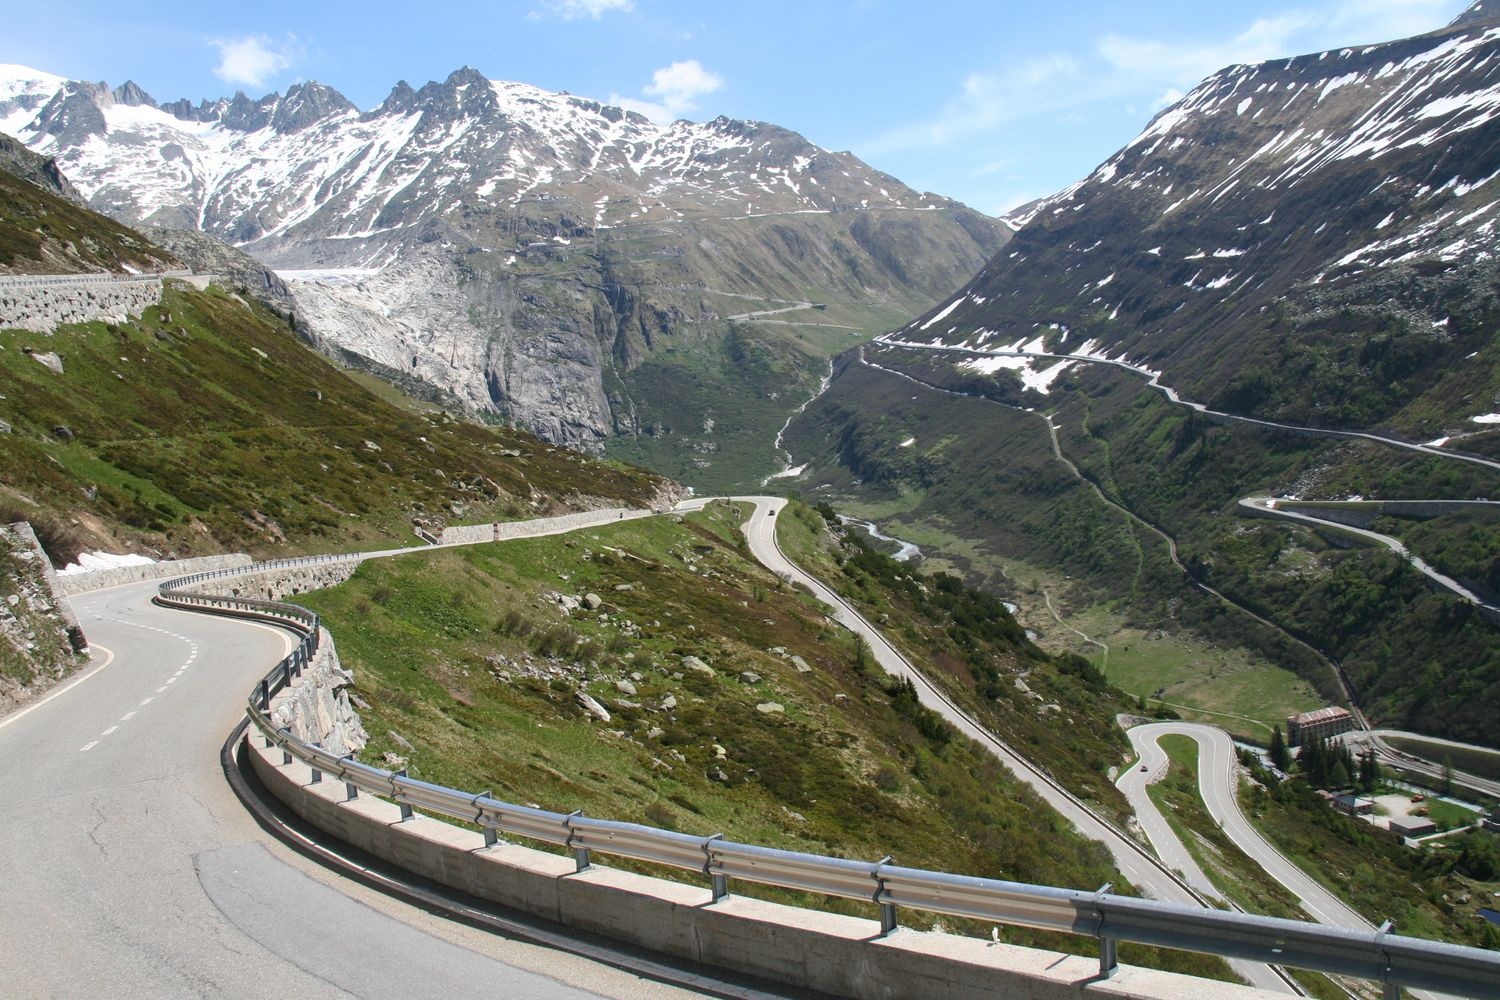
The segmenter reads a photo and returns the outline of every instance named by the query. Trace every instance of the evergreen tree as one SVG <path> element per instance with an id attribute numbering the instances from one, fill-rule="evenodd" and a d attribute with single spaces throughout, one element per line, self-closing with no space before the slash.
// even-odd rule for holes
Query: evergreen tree
<path id="1" fill-rule="evenodd" d="M 1380 781 L 1379 766 L 1373 748 L 1361 754 L 1359 764 L 1359 784 L 1366 793 L 1374 793 Z"/>
<path id="2" fill-rule="evenodd" d="M 1274 727 L 1269 750 L 1269 757 L 1273 766 L 1284 772 L 1288 770 L 1290 763 L 1290 755 L 1279 725 Z"/>

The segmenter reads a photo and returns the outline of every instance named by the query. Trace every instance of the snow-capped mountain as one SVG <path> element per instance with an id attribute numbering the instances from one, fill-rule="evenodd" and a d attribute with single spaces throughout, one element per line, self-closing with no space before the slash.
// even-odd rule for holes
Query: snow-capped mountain
<path id="1" fill-rule="evenodd" d="M 331 88 L 311 82 L 265 98 L 159 104 L 137 86 L 79 83 L 14 66 L 0 68 L 0 127 L 56 161 L 94 207 L 129 223 L 197 229 L 232 243 L 295 278 L 303 318 L 325 346 L 354 352 L 386 371 L 425 379 L 471 409 L 523 421 L 553 440 L 583 445 L 660 420 L 631 390 L 631 372 L 679 337 L 719 342 L 733 317 L 799 302 L 845 307 L 843 325 L 876 331 L 928 306 L 968 278 L 1008 235 L 999 223 L 946 199 L 916 192 L 845 153 L 829 152 L 775 125 L 724 119 L 658 125 L 637 114 L 574 96 L 489 79 L 469 68 L 417 89 L 400 82 L 379 107 L 363 113 Z M 782 321 L 827 327 L 829 319 L 809 314 Z"/>
<path id="2" fill-rule="evenodd" d="M 1187 394 L 1225 408 L 1336 426 L 1386 425 L 1415 434 L 1436 434 L 1495 408 L 1495 328 L 1500 209 L 1500 19 L 1479 2 L 1447 28 L 1409 39 L 1225 69 L 1207 79 L 1081 182 L 1010 219 L 1021 230 L 968 287 L 898 333 L 896 338 L 996 348 L 1043 340 L 1051 351 L 1087 350 L 1158 369 Z"/>

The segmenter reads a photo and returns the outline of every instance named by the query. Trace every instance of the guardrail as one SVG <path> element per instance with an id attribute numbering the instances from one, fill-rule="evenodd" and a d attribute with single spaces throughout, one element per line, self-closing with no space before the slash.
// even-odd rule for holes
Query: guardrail
<path id="1" fill-rule="evenodd" d="M 1381 982 L 1386 1000 L 1397 1000 L 1402 987 L 1424 988 L 1476 998 L 1500 998 L 1500 952 L 1395 935 L 1389 923 L 1372 933 L 1116 895 L 1108 887 L 1092 892 L 905 868 L 886 858 L 871 863 L 731 842 L 721 835 L 699 836 L 524 806 L 423 781 L 331 753 L 275 727 L 268 715 L 273 698 L 296 679 L 318 650 L 318 614 L 291 603 L 186 593 L 181 588 L 227 576 L 357 557 L 321 556 L 197 574 L 161 584 L 156 601 L 162 605 L 277 622 L 304 635 L 298 646 L 259 681 L 249 696 L 248 716 L 269 747 L 280 747 L 286 764 L 296 760 L 310 768 L 314 784 L 326 777 L 344 782 L 348 800 L 366 792 L 397 802 L 404 822 L 418 809 L 480 826 L 489 845 L 506 834 L 570 850 L 578 872 L 589 868 L 596 853 L 697 873 L 707 879 L 715 902 L 727 896 L 731 879 L 870 902 L 879 908 L 882 933 L 895 931 L 900 908 L 1094 937 L 1100 942 L 1100 976 L 1107 978 L 1117 970 L 1117 944 L 1129 942 L 1186 950 Z"/>
<path id="2" fill-rule="evenodd" d="M 92 273 L 41 275 L 14 275 L 0 276 L 0 288 L 81 285 L 130 283 L 148 281 L 160 281 L 165 278 L 189 276 L 192 272 L 185 270 L 176 270 L 161 272 L 144 272 L 136 274 Z"/>

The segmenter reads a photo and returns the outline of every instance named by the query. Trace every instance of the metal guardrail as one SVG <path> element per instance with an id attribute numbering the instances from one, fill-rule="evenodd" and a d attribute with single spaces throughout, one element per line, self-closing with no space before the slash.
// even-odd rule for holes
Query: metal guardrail
<path id="1" fill-rule="evenodd" d="M 272 699 L 298 677 L 317 651 L 319 620 L 315 612 L 290 603 L 184 593 L 181 588 L 222 577 L 352 558 L 321 556 L 197 574 L 161 584 L 157 600 L 163 605 L 276 621 L 304 634 L 302 643 L 259 681 L 249 698 L 248 715 L 267 743 L 282 748 L 285 764 L 297 759 L 311 769 L 314 783 L 327 776 L 345 783 L 348 799 L 363 791 L 394 800 L 407 821 L 417 808 L 481 826 L 490 845 L 503 834 L 562 847 L 572 852 L 579 872 L 590 867 L 594 853 L 626 858 L 705 875 L 715 901 L 726 896 L 732 879 L 872 902 L 880 908 L 882 932 L 895 931 L 899 908 L 1094 937 L 1100 942 L 1100 972 L 1106 978 L 1115 972 L 1117 943 L 1130 942 L 1243 959 L 1381 982 L 1386 1000 L 1397 1000 L 1402 987 L 1429 989 L 1485 1000 L 1500 998 L 1500 952 L 1395 935 L 1389 923 L 1373 933 L 1117 895 L 1104 888 L 1093 892 L 905 868 L 885 860 L 864 862 L 736 843 L 717 835 L 704 837 L 518 805 L 422 781 L 333 754 L 276 728 L 268 716 Z"/>

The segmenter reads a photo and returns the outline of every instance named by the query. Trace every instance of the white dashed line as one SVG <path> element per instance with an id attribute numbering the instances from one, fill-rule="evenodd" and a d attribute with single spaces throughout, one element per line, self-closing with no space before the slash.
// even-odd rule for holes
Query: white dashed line
<path id="1" fill-rule="evenodd" d="M 124 715 L 120 720 L 121 723 L 128 721 L 138 713 L 134 710 Z"/>
<path id="2" fill-rule="evenodd" d="M 168 678 L 165 683 L 168 685 L 174 683 L 178 676 L 174 675 L 174 676 Z"/>
<path id="3" fill-rule="evenodd" d="M 118 729 L 118 725 L 115 725 L 108 728 L 101 733 L 101 738 L 106 737 L 114 732 Z"/>
<path id="4" fill-rule="evenodd" d="M 91 749 L 98 744 L 99 740 L 95 740 L 90 742 L 79 749 L 79 753 L 86 752 Z"/>
<path id="5" fill-rule="evenodd" d="M 156 693 L 161 693 L 165 691 L 167 687 L 163 686 L 156 689 Z"/>
<path id="6" fill-rule="evenodd" d="M 144 707 L 150 703 L 154 700 L 154 696 L 145 698 L 144 700 L 140 702 L 140 707 Z"/>

